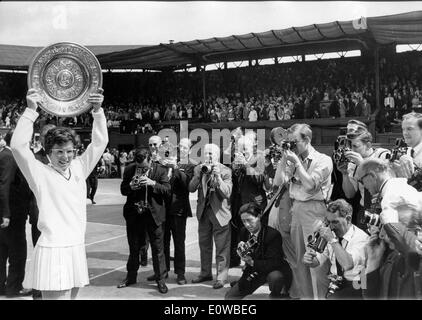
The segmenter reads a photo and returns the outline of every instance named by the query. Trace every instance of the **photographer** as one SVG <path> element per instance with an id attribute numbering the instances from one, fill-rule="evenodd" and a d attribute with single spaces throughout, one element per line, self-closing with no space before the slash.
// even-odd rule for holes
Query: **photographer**
<path id="1" fill-rule="evenodd" d="M 127 196 L 127 200 L 123 209 L 123 214 L 126 221 L 127 235 L 130 253 L 127 264 L 127 277 L 117 288 L 123 288 L 136 283 L 137 273 L 140 264 L 139 259 L 141 247 L 145 245 L 146 231 L 151 242 L 153 267 L 158 288 L 160 293 L 167 293 L 168 289 L 164 281 L 167 274 L 164 252 L 164 224 L 166 216 L 165 203 L 165 197 L 169 197 L 170 187 L 166 169 L 156 163 L 152 163 L 151 154 L 147 149 L 137 149 L 134 155 L 135 159 L 135 163 L 129 165 L 125 168 L 123 180 L 120 187 L 122 195 Z"/>
<path id="2" fill-rule="evenodd" d="M 257 204 L 263 211 L 267 204 L 266 194 L 264 187 L 270 188 L 269 179 L 264 174 L 264 170 L 259 171 L 258 162 L 260 161 L 264 162 L 263 158 L 260 159 L 254 150 L 256 141 L 254 137 L 250 135 L 240 137 L 237 143 L 237 150 L 235 150 L 234 159 L 232 163 L 232 173 L 233 189 L 231 201 L 232 210 L 231 229 L 231 254 L 230 267 L 234 267 L 240 265 L 240 260 L 236 252 L 239 234 L 239 230 L 242 225 L 238 211 L 241 205 L 246 203 L 253 202 Z M 268 217 L 262 217 L 266 219 Z"/>
<path id="3" fill-rule="evenodd" d="M 103 159 L 100 159 L 86 180 L 87 188 L 87 198 L 91 200 L 92 204 L 97 204 L 94 200 L 95 195 L 98 187 L 98 177 L 102 172 L 102 167 L 104 166 L 104 162 Z"/>
<path id="4" fill-rule="evenodd" d="M 366 276 L 366 290 L 364 290 L 364 299 L 409 299 L 422 298 L 418 292 L 417 286 L 422 284 L 419 277 L 414 273 L 419 269 L 420 258 L 414 256 L 416 251 L 406 244 L 415 241 L 416 235 L 408 229 L 411 225 L 407 226 L 401 223 L 389 223 L 380 227 L 372 226 L 370 240 L 365 249 L 367 257 Z M 416 259 L 416 263 L 412 263 Z"/>
<path id="5" fill-rule="evenodd" d="M 180 286 L 186 284 L 185 271 L 186 258 L 185 253 L 186 224 L 187 218 L 192 216 L 189 198 L 189 189 L 188 191 L 189 182 L 193 175 L 194 165 L 189 162 L 189 156 L 191 145 L 191 141 L 186 138 L 182 138 L 179 144 L 180 157 L 178 163 L 173 163 L 170 158 L 167 164 L 173 169 L 173 173 L 170 179 L 171 191 L 170 197 L 167 201 L 167 208 L 164 239 L 164 251 L 166 259 L 166 266 L 168 271 L 170 271 L 170 240 L 173 236 L 174 248 L 174 270 L 177 275 L 177 282 Z"/>
<path id="6" fill-rule="evenodd" d="M 400 159 L 396 160 L 392 163 L 392 167 L 397 176 L 400 177 L 410 178 L 415 170 L 415 166 L 422 168 L 422 114 L 420 113 L 412 112 L 407 114 L 403 115 L 402 122 L 402 131 L 404 140 L 407 145 L 407 151 L 406 155 L 401 156 Z"/>
<path id="7" fill-rule="evenodd" d="M 325 203 L 329 196 L 329 192 L 331 185 L 331 176 L 333 165 L 330 157 L 315 150 L 311 145 L 312 135 L 312 131 L 308 124 L 295 124 L 288 129 L 289 148 L 284 151 L 285 162 L 280 161 L 279 168 L 280 177 L 281 181 L 289 181 L 289 196 L 293 200 L 291 211 L 292 217 L 290 233 L 295 253 L 295 261 L 292 268 L 294 277 L 298 280 L 300 297 L 306 299 L 313 298 L 324 297 L 327 289 L 324 287 L 325 277 L 323 268 L 311 269 L 303 263 L 302 258 L 305 252 L 305 244 L 309 236 L 313 232 L 312 227 L 315 220 L 324 218 L 326 214 L 326 207 Z"/>
<path id="8" fill-rule="evenodd" d="M 303 257 L 304 264 L 314 268 L 324 264 L 328 259 L 331 263 L 330 272 L 331 284 L 327 293 L 327 298 L 334 299 L 362 299 L 362 289 L 355 289 L 353 285 L 353 281 L 360 281 L 360 275 L 362 270 L 365 266 L 365 252 L 364 248 L 368 241 L 368 235 L 363 231 L 351 223 L 352 215 L 352 206 L 343 199 L 338 199 L 328 204 L 327 211 L 327 220 L 330 226 L 321 226 L 317 232 L 328 244 L 323 253 L 318 253 L 311 249 L 306 252 Z"/>
<path id="9" fill-rule="evenodd" d="M 244 226 L 240 232 L 240 242 L 238 245 L 238 252 L 240 257 L 247 264 L 241 277 L 225 295 L 225 299 L 241 299 L 251 294 L 262 285 L 268 282 L 271 293 L 269 297 L 288 297 L 288 293 L 292 280 L 292 273 L 289 265 L 284 259 L 284 255 L 282 247 L 282 239 L 278 231 L 261 223 L 262 211 L 260 207 L 254 203 L 243 204 L 239 211 Z"/>
<path id="10" fill-rule="evenodd" d="M 363 184 L 373 196 L 377 195 L 377 201 L 380 205 L 380 218 L 381 224 L 394 223 L 400 222 L 406 225 L 410 222 L 417 213 L 422 210 L 422 201 L 420 193 L 414 188 L 407 184 L 407 179 L 403 178 L 394 178 L 387 162 L 380 159 L 367 159 L 362 162 L 357 171 L 356 176 L 359 182 Z"/>
<path id="11" fill-rule="evenodd" d="M 358 210 L 354 210 L 357 214 L 353 215 L 352 223 L 356 225 L 361 229 L 365 228 L 364 217 L 364 213 L 365 209 L 369 209 L 371 205 L 371 195 L 368 190 L 365 189 L 363 185 L 358 182 L 355 176 L 358 166 L 362 163 L 364 159 L 378 158 L 382 159 L 386 159 L 390 153 L 387 149 L 381 148 L 372 148 L 372 134 L 363 128 L 358 128 L 358 129 L 347 134 L 347 138 L 350 142 L 351 150 L 344 152 L 344 159 L 345 161 L 336 163 L 337 169 L 341 172 L 343 177 L 342 182 L 342 187 L 345 194 L 348 199 L 352 199 L 356 194 L 359 191 L 361 197 Z"/>
<path id="12" fill-rule="evenodd" d="M 194 192 L 198 190 L 197 214 L 201 267 L 201 271 L 198 277 L 192 280 L 192 283 L 199 283 L 212 280 L 212 269 L 213 237 L 215 242 L 216 254 L 217 279 L 213 286 L 214 289 L 218 289 L 223 288 L 227 280 L 230 261 L 230 221 L 231 217 L 230 206 L 230 198 L 232 191 L 232 179 L 231 170 L 219 162 L 220 150 L 218 146 L 214 144 L 207 144 L 204 146 L 203 163 L 196 166 L 194 170 L 194 175 L 189 184 L 189 191 Z"/>

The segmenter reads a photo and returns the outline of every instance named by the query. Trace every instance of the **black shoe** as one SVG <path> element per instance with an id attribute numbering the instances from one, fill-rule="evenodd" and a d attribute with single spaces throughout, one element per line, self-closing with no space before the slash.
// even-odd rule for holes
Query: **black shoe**
<path id="1" fill-rule="evenodd" d="M 208 281 L 212 281 L 213 280 L 212 276 L 208 276 L 202 277 L 204 276 L 198 276 L 197 278 L 193 279 L 192 278 L 192 283 L 200 283 Z"/>
<path id="2" fill-rule="evenodd" d="M 213 289 L 220 289 L 224 287 L 225 282 L 221 281 L 222 280 L 217 280 L 213 285 Z"/>
<path id="3" fill-rule="evenodd" d="M 92 204 L 96 204 L 96 203 L 92 198 L 91 202 L 92 200 Z"/>
<path id="4" fill-rule="evenodd" d="M 159 280 L 161 281 L 157 281 L 158 291 L 163 294 L 166 294 L 168 292 L 168 288 L 163 280 Z"/>
<path id="5" fill-rule="evenodd" d="M 34 289 L 32 295 L 33 300 L 42 300 L 42 295 L 41 291 L 37 290 Z"/>
<path id="6" fill-rule="evenodd" d="M 234 287 L 238 282 L 239 281 L 231 281 L 230 283 L 230 287 Z"/>
<path id="7" fill-rule="evenodd" d="M 148 257 L 147 252 L 146 250 L 142 250 L 141 253 L 140 265 L 143 266 L 147 266 L 148 262 Z"/>
<path id="8" fill-rule="evenodd" d="M 22 297 L 31 296 L 33 294 L 33 290 L 31 289 L 21 289 L 21 290 L 13 292 L 6 292 L 6 296 L 7 298 Z"/>
<path id="9" fill-rule="evenodd" d="M 177 278 L 177 284 L 182 285 L 188 284 L 187 283 L 187 281 L 184 275 L 178 275 Z"/>
<path id="10" fill-rule="evenodd" d="M 275 293 L 271 292 L 269 295 L 269 298 L 272 299 L 287 299 L 285 300 L 291 299 L 288 293 Z"/>
<path id="11" fill-rule="evenodd" d="M 147 281 L 157 281 L 157 279 L 155 275 L 150 275 L 152 276 L 147 277 Z M 168 277 L 168 273 L 166 273 L 164 277 L 164 279 L 167 279 Z"/>
<path id="12" fill-rule="evenodd" d="M 118 288 L 124 288 L 136 283 L 136 281 L 131 281 L 127 279 L 123 280 L 117 287 Z"/>

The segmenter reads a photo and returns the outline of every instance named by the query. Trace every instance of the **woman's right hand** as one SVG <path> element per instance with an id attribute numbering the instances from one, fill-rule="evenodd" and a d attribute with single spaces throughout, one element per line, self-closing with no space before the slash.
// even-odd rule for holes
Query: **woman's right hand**
<path id="1" fill-rule="evenodd" d="M 42 105 L 42 98 L 40 94 L 38 93 L 36 89 L 29 89 L 27 93 L 26 99 L 27 101 L 27 107 L 32 110 L 37 111 L 38 106 L 41 105 Z"/>

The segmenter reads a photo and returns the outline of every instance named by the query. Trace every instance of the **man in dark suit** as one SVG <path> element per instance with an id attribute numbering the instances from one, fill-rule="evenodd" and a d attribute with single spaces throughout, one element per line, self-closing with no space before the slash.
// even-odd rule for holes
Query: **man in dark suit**
<path id="1" fill-rule="evenodd" d="M 158 164 L 152 162 L 150 152 L 146 149 L 137 149 L 134 155 L 135 159 L 135 163 L 129 165 L 125 168 L 123 180 L 121 184 L 121 194 L 128 197 L 125 205 L 122 211 L 126 221 L 127 235 L 130 253 L 127 264 L 127 277 L 117 288 L 123 288 L 136 283 L 137 273 L 139 266 L 139 256 L 141 249 L 145 244 L 145 226 L 150 240 L 152 252 L 153 267 L 159 292 L 163 293 L 167 293 L 168 289 L 165 283 L 164 279 L 167 274 L 164 252 L 164 224 L 166 216 L 165 203 L 165 198 L 169 196 L 170 186 L 166 169 Z"/>
<path id="2" fill-rule="evenodd" d="M 262 285 L 268 282 L 271 293 L 269 297 L 276 298 L 288 297 L 288 293 L 292 280 L 292 272 L 289 265 L 285 259 L 282 247 L 282 237 L 278 231 L 268 226 L 261 224 L 262 209 L 254 203 L 249 203 L 244 205 L 240 209 L 240 213 L 242 221 L 245 227 L 240 231 L 239 254 L 246 265 L 242 275 L 238 281 L 234 283 L 232 287 L 226 294 L 225 299 L 241 299 L 251 294 Z"/>
<path id="3" fill-rule="evenodd" d="M 92 171 L 86 180 L 87 190 L 87 198 L 91 200 L 92 204 L 97 204 L 94 200 L 95 195 L 98 187 L 98 177 L 102 170 L 104 163 L 103 159 L 101 158 Z"/>
<path id="4" fill-rule="evenodd" d="M 244 203 L 255 202 L 263 211 L 267 204 L 266 193 L 264 189 L 264 184 L 269 190 L 270 186 L 269 181 L 264 174 L 264 166 L 260 172 L 258 165 L 258 160 L 262 160 L 262 164 L 264 164 L 264 158 L 259 159 L 258 155 L 254 154 L 254 148 L 256 143 L 254 135 L 245 135 L 240 138 L 237 143 L 238 150 L 235 153 L 234 161 L 232 163 L 232 171 L 233 189 L 231 201 L 232 214 L 231 225 L 231 250 L 230 267 L 235 267 L 240 265 L 240 259 L 236 252 L 237 245 L 239 241 L 239 231 L 243 225 L 240 218 L 239 210 Z"/>
<path id="5" fill-rule="evenodd" d="M 27 255 L 27 248 L 25 228 L 26 221 L 29 210 L 29 205 L 31 194 L 28 184 L 20 171 L 9 147 L 11 138 L 13 131 L 11 130 L 6 135 L 4 139 L 7 145 L 0 153 L 0 213 L 2 217 L 2 221 L 0 231 L 0 294 L 6 294 L 7 297 L 13 297 L 26 295 L 32 292 L 24 290 L 22 285 L 25 274 L 25 267 Z M 8 274 L 6 275 L 7 262 L 9 262 Z"/>
<path id="6" fill-rule="evenodd" d="M 204 147 L 203 163 L 196 166 L 194 170 L 194 175 L 189 184 L 189 191 L 194 192 L 198 190 L 197 215 L 201 266 L 201 271 L 198 277 L 192 280 L 192 283 L 198 283 L 212 280 L 212 265 L 213 237 L 215 243 L 216 255 L 217 279 L 213 286 L 214 289 L 218 289 L 223 288 L 227 280 L 230 260 L 230 221 L 231 217 L 230 206 L 230 198 L 232 191 L 231 169 L 225 166 L 219 162 L 220 150 L 218 146 L 214 144 L 206 144 Z"/>
<path id="7" fill-rule="evenodd" d="M 186 258 L 185 253 L 186 223 L 187 218 L 192 216 L 189 198 L 189 189 L 188 191 L 189 182 L 193 175 L 194 165 L 189 162 L 189 151 L 191 144 L 189 139 L 184 138 L 179 142 L 180 160 L 177 165 L 169 163 L 167 165 L 173 167 L 171 179 L 170 177 L 171 195 L 167 202 L 167 211 L 164 241 L 164 248 L 167 270 L 170 271 L 170 238 L 173 237 L 174 245 L 174 270 L 177 275 L 177 282 L 180 286 L 186 284 L 185 271 Z"/>

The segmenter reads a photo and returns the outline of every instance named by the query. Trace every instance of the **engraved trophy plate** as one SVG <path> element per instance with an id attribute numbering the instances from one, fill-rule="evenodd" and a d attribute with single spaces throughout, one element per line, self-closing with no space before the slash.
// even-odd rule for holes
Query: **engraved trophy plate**
<path id="1" fill-rule="evenodd" d="M 42 97 L 42 108 L 48 113 L 61 117 L 71 117 L 85 112 L 89 110 L 91 106 L 87 101 L 90 93 L 97 93 L 98 88 L 102 88 L 102 76 L 101 67 L 97 59 L 93 53 L 85 47 L 78 44 L 67 42 L 62 42 L 51 45 L 42 49 L 34 58 L 29 68 L 28 75 L 28 89 L 35 88 Z"/>

